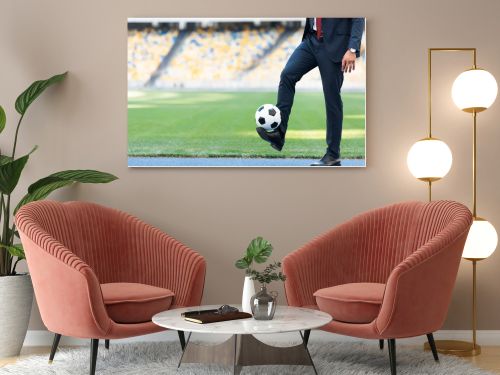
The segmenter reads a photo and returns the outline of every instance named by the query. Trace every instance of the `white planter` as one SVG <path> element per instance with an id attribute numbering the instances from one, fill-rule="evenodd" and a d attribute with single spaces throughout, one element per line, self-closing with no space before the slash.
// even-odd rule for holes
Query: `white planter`
<path id="1" fill-rule="evenodd" d="M 4 276 L 0 277 L 0 358 L 10 357 L 19 355 L 27 332 L 33 300 L 33 289 L 30 275 L 17 275 L 15 276 Z"/>
<path id="2" fill-rule="evenodd" d="M 245 277 L 242 296 L 242 311 L 249 313 L 252 313 L 251 308 L 250 301 L 253 295 L 255 295 L 255 291 L 254 282 L 251 278 L 250 276 L 245 276 Z"/>

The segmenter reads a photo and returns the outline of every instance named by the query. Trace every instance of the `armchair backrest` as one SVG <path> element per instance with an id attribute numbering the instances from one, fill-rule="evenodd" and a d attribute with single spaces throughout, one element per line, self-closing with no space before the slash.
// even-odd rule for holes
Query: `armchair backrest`
<path id="1" fill-rule="evenodd" d="M 314 239 L 283 259 L 283 268 L 287 277 L 285 287 L 288 303 L 294 306 L 315 305 L 313 293 L 319 289 L 347 283 L 367 282 L 386 283 L 395 268 L 427 244 L 443 236 L 447 238 L 443 245 L 431 247 L 433 251 L 438 251 L 449 242 L 463 240 L 463 232 L 468 230 L 472 220 L 470 211 L 460 203 L 450 201 L 418 202 L 413 201 L 400 203 L 368 211 L 358 215 Z M 452 255 L 456 261 L 450 264 L 450 274 L 456 275 L 460 254 L 456 253 Z M 458 248 L 464 244 L 457 243 Z"/>
<path id="2" fill-rule="evenodd" d="M 342 282 L 370 282 L 385 283 L 394 268 L 414 252 L 442 231 L 456 220 L 461 218 L 456 215 L 462 211 L 463 206 L 455 202 L 445 201 L 421 202 L 411 201 L 399 203 L 362 213 L 351 220 L 355 232 L 351 246 L 352 256 L 349 261 L 351 269 L 352 280 Z"/>
<path id="3" fill-rule="evenodd" d="M 46 200 L 30 206 L 29 214 L 32 221 L 36 223 L 40 229 L 55 239 L 88 265 L 94 272 L 101 283 L 114 282 L 124 279 L 120 273 L 128 273 L 127 264 L 129 258 L 126 253 L 130 251 L 131 243 L 124 232 L 126 221 L 137 220 L 126 213 L 114 209 L 87 202 L 59 202 Z"/>

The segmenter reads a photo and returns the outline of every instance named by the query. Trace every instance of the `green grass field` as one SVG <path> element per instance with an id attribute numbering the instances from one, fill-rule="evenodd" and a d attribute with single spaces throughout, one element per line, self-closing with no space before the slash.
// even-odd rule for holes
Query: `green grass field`
<path id="1" fill-rule="evenodd" d="M 277 152 L 259 138 L 255 130 L 254 112 L 263 103 L 275 103 L 276 94 L 271 92 L 200 92 L 130 91 L 128 102 L 128 156 L 216 157 L 262 157 L 317 158 L 323 155 L 326 147 L 325 138 L 325 115 L 323 92 L 301 92 L 297 93 L 289 123 L 285 146 L 282 152 Z M 347 93 L 343 95 L 344 109 L 344 120 L 341 150 L 342 158 L 365 159 L 365 100 L 364 93 Z"/>

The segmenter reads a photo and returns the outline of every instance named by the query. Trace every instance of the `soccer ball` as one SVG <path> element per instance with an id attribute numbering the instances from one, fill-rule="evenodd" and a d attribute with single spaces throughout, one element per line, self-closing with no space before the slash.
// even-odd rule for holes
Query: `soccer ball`
<path id="1" fill-rule="evenodd" d="M 258 108 L 255 114 L 256 123 L 257 127 L 261 127 L 268 132 L 270 132 L 278 128 L 281 122 L 281 114 L 279 109 L 275 105 L 269 104 L 264 104 Z"/>

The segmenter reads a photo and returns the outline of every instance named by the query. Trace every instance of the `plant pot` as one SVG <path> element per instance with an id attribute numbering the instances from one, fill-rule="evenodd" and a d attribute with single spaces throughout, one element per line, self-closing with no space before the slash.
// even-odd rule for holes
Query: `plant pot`
<path id="1" fill-rule="evenodd" d="M 252 297 L 255 293 L 254 281 L 252 280 L 250 276 L 245 276 L 244 284 L 243 288 L 242 297 L 242 310 L 243 312 L 252 313 L 251 308 L 250 301 Z"/>
<path id="2" fill-rule="evenodd" d="M 31 311 L 33 299 L 33 289 L 30 275 L 24 273 L 23 275 L 7 276 L 0 276 L 0 358 L 10 357 L 19 355 L 27 332 Z"/>

